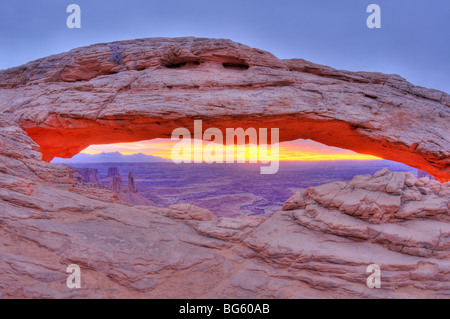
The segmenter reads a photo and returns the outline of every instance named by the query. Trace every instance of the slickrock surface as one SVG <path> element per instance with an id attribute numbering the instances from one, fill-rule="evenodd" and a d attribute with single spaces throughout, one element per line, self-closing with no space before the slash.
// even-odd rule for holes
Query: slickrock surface
<path id="1" fill-rule="evenodd" d="M 266 298 L 341 297 L 409 297 L 448 298 L 450 294 L 449 225 L 448 216 L 450 183 L 440 184 L 406 174 L 381 171 L 373 176 L 357 176 L 351 183 L 336 183 L 310 188 L 303 194 L 297 194 L 284 205 L 290 211 L 281 211 L 268 218 L 259 217 L 242 219 L 216 218 L 209 212 L 190 206 L 179 205 L 168 209 L 144 206 L 133 206 L 120 201 L 117 195 L 107 190 L 74 187 L 66 167 L 40 161 L 37 145 L 19 128 L 0 124 L 0 213 L 0 297 L 53 298 L 132 297 L 140 298 L 185 297 Z M 82 288 L 71 290 L 66 287 L 66 267 L 74 262 L 82 268 Z M 367 266 L 374 263 L 379 264 L 382 272 L 382 289 L 370 289 L 366 287 Z M 352 191 L 351 201 L 342 203 L 339 194 Z M 361 208 L 365 204 L 373 208 L 350 211 L 359 198 Z M 418 207 L 415 214 L 408 214 L 411 205 Z M 384 197 L 396 199 L 385 202 Z"/>
<path id="2" fill-rule="evenodd" d="M 229 127 L 279 127 L 282 141 L 309 138 L 322 143 L 401 162 L 428 172 L 442 181 L 450 180 L 450 98 L 448 94 L 435 90 L 414 86 L 399 76 L 378 73 L 342 71 L 298 59 L 280 60 L 269 53 L 227 40 L 190 38 L 154 38 L 93 45 L 34 61 L 22 66 L 0 71 L 0 111 L 8 116 L 8 120 L 21 126 L 39 144 L 44 160 L 48 161 L 55 157 L 70 157 L 92 144 L 146 140 L 158 137 L 169 137 L 175 127 L 186 127 L 192 130 L 194 118 L 202 118 L 205 130 L 208 126 L 223 129 Z"/>
<path id="3" fill-rule="evenodd" d="M 375 243 L 393 251 L 415 256 L 429 257 L 450 260 L 450 183 L 443 184 L 427 178 L 416 179 L 411 173 L 393 172 L 384 169 L 372 175 L 363 175 L 357 176 L 349 183 L 337 182 L 309 188 L 304 192 L 295 193 L 284 205 L 283 209 L 298 223 L 308 229 L 360 241 Z"/>
<path id="4" fill-rule="evenodd" d="M 371 149 L 374 153 L 415 165 L 443 179 L 448 179 L 448 96 L 441 92 L 415 87 L 396 76 L 338 71 L 299 60 L 281 61 L 267 53 L 227 41 L 188 38 L 184 39 L 152 39 L 121 42 L 123 60 L 112 59 L 110 45 L 102 44 L 39 60 L 24 66 L 0 72 L 0 298 L 20 297 L 33 298 L 150 298 L 255 298 L 351 297 L 358 298 L 410 297 L 446 298 L 450 297 L 449 218 L 449 183 L 444 184 L 384 170 L 370 176 L 357 176 L 350 183 L 340 182 L 310 188 L 293 196 L 281 210 L 269 218 L 217 218 L 210 212 L 189 205 L 161 208 L 128 204 L 120 200 L 118 195 L 106 189 L 76 187 L 68 167 L 41 161 L 41 150 L 47 160 L 56 155 L 71 155 L 94 141 L 121 141 L 165 136 L 172 128 L 191 123 L 191 116 L 202 115 L 210 125 L 234 127 L 236 123 L 268 127 L 284 122 L 293 132 L 285 131 L 284 139 L 307 137 L 358 150 Z M 82 289 L 69 289 L 66 285 L 68 264 L 78 264 L 81 268 Z M 366 267 L 377 263 L 381 268 L 381 289 L 368 289 Z M 230 122 L 219 122 L 228 117 Z"/>
<path id="5" fill-rule="evenodd" d="M 79 187 L 88 187 L 105 188 L 105 187 L 101 182 L 99 178 L 97 169 L 85 168 L 77 169 L 70 166 L 63 164 L 68 167 L 69 171 L 69 176 L 75 181 L 75 185 Z"/>
<path id="6" fill-rule="evenodd" d="M 131 171 L 129 173 L 128 179 L 128 183 L 126 189 L 127 192 L 132 193 L 138 193 L 138 190 L 135 185 L 134 178 L 134 177 Z"/>

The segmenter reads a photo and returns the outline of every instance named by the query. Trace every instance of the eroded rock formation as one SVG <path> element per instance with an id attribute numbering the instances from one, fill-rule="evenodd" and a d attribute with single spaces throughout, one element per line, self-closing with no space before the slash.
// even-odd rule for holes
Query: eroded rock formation
<path id="1" fill-rule="evenodd" d="M 367 298 L 406 297 L 449 298 L 450 286 L 448 195 L 450 183 L 439 184 L 405 174 L 382 171 L 372 176 L 357 176 L 351 183 L 315 187 L 295 195 L 284 207 L 292 210 L 276 212 L 272 217 L 235 218 L 216 218 L 210 212 L 188 205 L 177 205 L 168 209 L 144 206 L 134 206 L 121 202 L 116 194 L 107 190 L 74 187 L 66 167 L 41 161 L 37 146 L 20 128 L 3 125 L 0 120 L 0 212 L 0 297 L 53 298 L 244 298 L 363 297 Z M 359 214 L 348 214 L 348 204 L 327 200 L 326 196 L 337 197 L 346 189 L 356 192 L 377 193 L 379 197 L 358 197 L 361 203 L 376 205 L 386 213 L 377 215 L 378 210 L 365 210 Z M 82 289 L 71 290 L 66 287 L 66 266 L 75 263 L 82 268 Z M 380 265 L 382 272 L 382 289 L 370 289 L 366 287 L 367 266 L 374 263 Z M 396 215 L 411 203 L 416 206 L 418 214 L 411 219 Z M 383 206 L 383 196 L 400 198 L 398 210 Z M 437 193 L 441 198 L 438 205 L 431 200 Z M 446 207 L 446 215 L 440 210 Z"/>
<path id="2" fill-rule="evenodd" d="M 100 177 L 99 179 L 98 171 L 97 169 L 87 168 L 76 168 L 77 172 L 82 176 L 84 181 L 87 183 L 96 185 L 101 184 Z"/>
<path id="3" fill-rule="evenodd" d="M 122 177 L 119 172 L 117 167 L 109 167 L 106 175 L 103 179 L 104 182 L 108 182 L 109 183 L 113 181 L 113 177 L 115 177 L 115 176 L 121 179 L 122 179 Z"/>
<path id="4" fill-rule="evenodd" d="M 123 190 L 122 183 L 122 179 L 118 176 L 114 175 L 113 177 L 112 175 L 112 179 L 111 183 L 108 184 L 108 189 L 116 193 L 116 194 L 120 194 Z"/>
<path id="5" fill-rule="evenodd" d="M 228 127 L 279 127 L 282 142 L 305 137 L 322 143 L 401 162 L 428 172 L 442 181 L 450 180 L 450 135 L 448 123 L 450 118 L 450 98 L 448 94 L 435 90 L 414 86 L 399 76 L 376 73 L 342 71 L 298 59 L 280 60 L 269 53 L 226 40 L 187 38 L 166 39 L 155 38 L 94 45 L 31 62 L 23 66 L 0 71 L 0 111 L 8 116 L 8 120 L 23 128 L 40 147 L 44 160 L 48 161 L 55 157 L 71 157 L 90 145 L 145 140 L 158 137 L 170 137 L 172 130 L 178 127 L 192 128 L 194 118 L 202 118 L 205 129 L 209 127 L 224 129 Z M 115 52 L 120 52 L 120 60 Z"/>
<path id="6" fill-rule="evenodd" d="M 130 170 L 128 178 L 128 183 L 126 189 L 127 192 L 132 193 L 138 193 L 138 189 L 136 187 L 134 182 L 134 178 L 132 173 Z"/>
<path id="7" fill-rule="evenodd" d="M 117 167 L 109 167 L 107 174 L 103 181 L 109 182 L 108 189 L 117 194 L 122 201 L 135 205 L 146 205 L 155 206 L 155 203 L 148 199 L 140 195 L 136 187 L 134 182 L 134 178 L 131 171 L 129 173 L 128 180 L 128 184 L 123 188 L 122 178 L 119 172 Z"/>
<path id="8" fill-rule="evenodd" d="M 448 135 L 449 97 L 441 92 L 415 87 L 397 76 L 360 72 L 339 71 L 300 60 L 280 61 L 268 53 L 223 40 L 185 38 L 138 40 L 118 43 L 122 59 L 111 58 L 111 46 L 104 43 L 32 62 L 24 66 L 0 72 L 0 297 L 67 298 L 133 297 L 138 298 L 196 298 L 407 297 L 447 298 L 450 294 L 449 223 L 449 183 L 442 184 L 400 173 L 381 171 L 372 176 L 358 176 L 348 183 L 334 183 L 311 188 L 295 195 L 274 216 L 237 219 L 217 218 L 207 211 L 188 205 L 161 208 L 126 204 L 114 192 L 104 189 L 75 187 L 68 167 L 44 162 L 55 156 L 71 156 L 89 144 L 138 140 L 168 136 L 175 127 L 192 125 L 192 118 L 201 116 L 205 123 L 219 127 L 281 127 L 283 140 L 303 137 L 400 161 L 428 171 L 442 180 L 448 180 L 449 139 Z M 67 266 L 74 263 L 82 268 L 82 288 L 72 290 L 66 287 Z M 381 265 L 382 289 L 367 289 L 367 266 L 374 263 Z"/>
<path id="9" fill-rule="evenodd" d="M 366 175 L 356 176 L 350 183 L 336 182 L 309 188 L 305 191 L 296 193 L 284 204 L 283 209 L 298 223 L 304 227 L 309 229 L 342 237 L 379 244 L 387 249 L 417 256 L 430 257 L 450 260 L 450 183 L 443 184 L 427 178 L 416 179 L 411 173 L 393 172 L 384 169 L 372 175 Z"/>

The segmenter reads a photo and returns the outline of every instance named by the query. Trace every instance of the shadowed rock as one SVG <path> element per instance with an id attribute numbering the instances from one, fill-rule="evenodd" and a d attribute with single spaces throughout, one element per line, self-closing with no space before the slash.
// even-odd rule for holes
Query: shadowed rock
<path id="1" fill-rule="evenodd" d="M 0 206 L 2 213 L 0 232 L 0 296 L 4 298 L 291 298 L 340 298 L 344 297 L 361 298 L 447 298 L 450 291 L 449 224 L 433 203 L 435 196 L 448 201 L 448 185 L 383 170 L 372 176 L 358 176 L 351 182 L 317 187 L 297 197 L 290 210 L 275 213 L 271 218 L 257 217 L 237 219 L 213 217 L 211 213 L 191 205 L 178 205 L 169 209 L 124 204 L 115 193 L 108 190 L 74 187 L 67 167 L 41 161 L 37 145 L 19 128 L 9 126 L 0 113 Z M 326 187 L 334 196 L 345 188 L 401 197 L 400 208 L 396 213 L 391 206 L 384 207 L 389 220 L 378 223 L 369 222 L 375 215 L 350 216 L 346 205 L 338 209 L 335 202 L 328 204 Z M 70 290 L 65 286 L 67 265 L 74 263 L 82 268 L 82 289 Z M 382 289 L 367 289 L 367 266 L 373 263 L 380 265 L 382 272 Z M 409 217 L 394 218 L 409 202 L 424 205 Z M 376 198 L 371 198 L 372 203 L 380 204 Z"/>
<path id="2" fill-rule="evenodd" d="M 105 177 L 104 181 L 110 181 L 108 188 L 119 196 L 121 200 L 130 204 L 137 205 L 146 205 L 155 206 L 154 202 L 140 195 L 137 188 L 134 183 L 134 178 L 131 171 L 129 173 L 127 186 L 124 188 L 122 185 L 122 179 L 118 171 L 117 167 L 112 167 L 108 169 L 107 177 Z"/>
<path id="3" fill-rule="evenodd" d="M 113 176 L 112 177 L 112 182 L 108 185 L 108 189 L 116 193 L 116 194 L 120 194 L 121 193 L 123 189 L 122 188 L 122 179 L 119 177 L 115 175 Z"/>
<path id="4" fill-rule="evenodd" d="M 134 183 L 134 178 L 131 171 L 129 173 L 128 180 L 128 184 L 126 188 L 126 191 L 132 193 L 138 193 L 138 191 Z"/>
<path id="5" fill-rule="evenodd" d="M 77 168 L 77 172 L 81 175 L 86 183 L 93 184 L 101 184 L 100 177 L 99 179 L 98 171 L 97 169 L 85 168 Z"/>
<path id="6" fill-rule="evenodd" d="M 107 178 L 116 176 L 122 178 L 122 177 L 119 172 L 117 167 L 109 167 L 107 173 L 108 174 L 104 177 Z"/>
<path id="7" fill-rule="evenodd" d="M 298 223 L 307 228 L 316 231 L 354 239 L 364 240 L 379 244 L 389 249 L 412 255 L 450 259 L 450 182 L 443 184 L 428 178 L 415 178 L 411 173 L 393 172 L 383 169 L 373 175 L 363 175 L 355 176 L 353 180 L 348 183 L 342 182 L 335 182 L 315 187 L 311 187 L 304 191 L 296 193 L 283 205 L 283 210 L 287 211 Z"/>

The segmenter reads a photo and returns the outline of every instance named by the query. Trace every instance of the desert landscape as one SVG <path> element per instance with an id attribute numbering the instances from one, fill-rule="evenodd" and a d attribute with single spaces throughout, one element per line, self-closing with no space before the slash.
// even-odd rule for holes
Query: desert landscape
<path id="1" fill-rule="evenodd" d="M 184 38 L 151 38 L 98 44 L 51 56 L 0 72 L 0 298 L 450 298 L 450 136 L 449 132 L 450 96 L 444 92 L 412 85 L 400 76 L 369 72 L 344 71 L 298 59 L 282 60 L 267 52 L 228 40 L 188 37 Z M 193 120 L 200 118 L 207 127 L 280 127 L 280 141 L 310 139 L 329 145 L 377 156 L 386 160 L 372 163 L 339 165 L 323 164 L 282 165 L 277 176 L 260 176 L 254 166 L 180 166 L 170 163 L 98 163 L 67 166 L 50 162 L 56 157 L 69 159 L 91 145 L 169 138 L 176 127 L 193 128 Z M 78 289 L 68 289 L 66 267 L 76 263 L 82 270 L 82 286 Z M 379 264 L 383 280 L 379 290 L 367 287 L 367 266 Z M 425 171 L 435 178 L 416 178 L 417 169 Z"/>
<path id="2" fill-rule="evenodd" d="M 418 171 L 400 163 L 384 160 L 370 160 L 366 161 L 333 161 L 311 162 L 281 162 L 279 171 L 272 175 L 260 175 L 259 164 L 176 164 L 168 162 L 142 163 L 123 162 L 119 163 L 110 162 L 102 163 L 76 163 L 68 164 L 82 173 L 86 169 L 92 176 L 85 176 L 79 186 L 83 187 L 90 186 L 113 189 L 111 175 L 117 174 L 122 183 L 121 189 L 126 189 L 129 183 L 128 177 L 130 171 L 134 177 L 133 185 L 141 196 L 151 201 L 151 205 L 165 208 L 175 204 L 186 203 L 210 210 L 215 215 L 219 217 L 246 217 L 256 215 L 264 215 L 268 217 L 280 210 L 285 202 L 296 192 L 312 186 L 316 186 L 336 181 L 351 181 L 355 175 L 372 174 L 386 167 L 393 171 L 409 172 L 416 176 Z M 145 202 L 139 198 L 130 201 L 120 190 L 115 190 L 123 201 L 133 204 L 141 204 Z"/>

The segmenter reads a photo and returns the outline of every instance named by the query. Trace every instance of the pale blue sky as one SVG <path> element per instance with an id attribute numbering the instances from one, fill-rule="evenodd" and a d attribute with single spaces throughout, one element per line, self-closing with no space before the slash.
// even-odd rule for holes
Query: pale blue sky
<path id="1" fill-rule="evenodd" d="M 188 36 L 226 38 L 271 52 L 280 58 L 301 58 L 340 69 L 371 71 L 399 74 L 414 84 L 450 92 L 450 0 L 278 0 L 274 1 L 260 0 L 146 0 L 15 0 L 0 2 L 0 69 L 20 65 L 35 59 L 75 48 L 100 42 L 149 37 L 169 37 Z M 379 4 L 382 11 L 382 28 L 377 30 L 366 28 L 366 7 L 371 3 Z M 72 3 L 80 5 L 82 10 L 82 29 L 68 29 L 66 25 L 66 7 Z"/>

